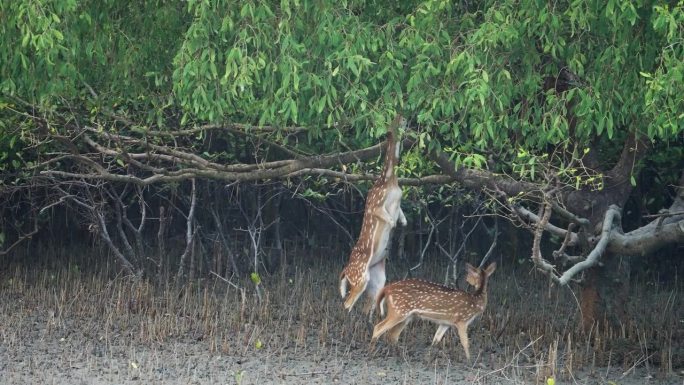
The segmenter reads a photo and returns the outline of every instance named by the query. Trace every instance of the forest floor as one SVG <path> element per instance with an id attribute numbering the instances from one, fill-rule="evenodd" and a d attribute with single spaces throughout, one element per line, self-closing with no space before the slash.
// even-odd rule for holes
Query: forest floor
<path id="1" fill-rule="evenodd" d="M 398 347 L 382 341 L 371 345 L 369 324 L 356 308 L 350 313 L 343 311 L 337 288 L 337 261 L 286 270 L 263 278 L 259 301 L 252 281 L 205 279 L 180 291 L 128 279 L 87 274 L 73 264 L 61 269 L 42 267 L 14 267 L 0 270 L 0 384 L 441 384 L 544 384 L 553 376 L 556 384 L 684 384 L 684 316 L 681 281 L 663 290 L 651 285 L 634 286 L 638 303 L 629 303 L 633 319 L 616 330 L 606 329 L 582 334 L 576 329 L 577 306 L 570 291 L 538 288 L 539 276 L 528 271 L 514 281 L 502 266 L 493 277 L 488 310 L 469 328 L 473 361 L 468 364 L 456 334 L 452 329 L 438 346 L 429 346 L 435 326 L 423 321 L 413 322 L 402 334 Z M 439 272 L 425 268 L 421 275 L 427 278 Z M 661 311 L 650 317 L 650 306 Z M 389 271 L 390 279 L 400 270 Z"/>

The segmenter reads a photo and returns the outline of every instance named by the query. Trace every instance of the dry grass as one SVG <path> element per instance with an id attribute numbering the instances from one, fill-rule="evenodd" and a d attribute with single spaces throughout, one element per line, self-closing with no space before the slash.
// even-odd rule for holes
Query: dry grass
<path id="1" fill-rule="evenodd" d="M 263 297 L 258 301 L 252 281 L 234 279 L 237 289 L 218 279 L 203 279 L 178 289 L 113 276 L 106 265 L 97 267 L 98 274 L 83 271 L 74 259 L 64 268 L 18 265 L 0 273 L 0 357 L 3 351 L 30 356 L 41 348 L 40 341 L 64 341 L 62 356 L 87 367 L 102 364 L 97 358 L 125 355 L 131 366 L 119 371 L 130 376 L 142 351 L 152 349 L 145 359 L 147 363 L 166 360 L 157 351 L 170 344 L 192 345 L 211 356 L 249 357 L 274 363 L 304 357 L 327 368 L 302 375 L 333 380 L 343 372 L 347 361 L 392 362 L 435 373 L 434 383 L 452 382 L 456 366 L 464 368 L 465 356 L 454 331 L 450 331 L 439 347 L 429 347 L 435 326 L 425 322 L 413 322 L 403 333 L 398 348 L 382 342 L 370 346 L 370 326 L 357 308 L 351 314 L 343 311 L 337 288 L 337 276 L 343 260 L 339 259 L 302 263 L 263 279 Z M 541 382 L 551 376 L 568 381 L 592 374 L 608 378 L 608 373 L 644 373 L 662 379 L 675 379 L 682 374 L 684 359 L 684 311 L 682 282 L 674 282 L 664 289 L 638 282 L 634 284 L 628 303 L 631 316 L 624 324 L 583 333 L 578 328 L 578 306 L 571 290 L 549 289 L 541 277 L 533 273 L 513 273 L 511 266 L 502 263 L 491 279 L 489 309 L 470 328 L 471 344 L 475 359 L 468 382 L 487 383 L 488 379 Z M 424 277 L 437 277 L 438 267 L 433 266 L 420 273 Z M 277 376 L 283 382 L 291 382 L 297 374 L 280 372 Z M 243 383 L 241 371 L 231 369 L 234 383 Z"/>

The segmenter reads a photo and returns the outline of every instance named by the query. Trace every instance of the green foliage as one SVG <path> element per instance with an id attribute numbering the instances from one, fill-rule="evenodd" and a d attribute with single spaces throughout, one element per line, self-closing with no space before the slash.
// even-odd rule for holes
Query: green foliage
<path id="1" fill-rule="evenodd" d="M 6 103 L 21 100 L 49 111 L 74 113 L 74 120 L 101 121 L 103 111 L 112 111 L 151 127 L 186 126 L 200 122 L 235 122 L 258 125 L 307 127 L 308 141 L 288 143 L 281 132 L 275 132 L 275 140 L 315 153 L 373 144 L 398 110 L 420 125 L 416 137 L 421 148 L 445 150 L 459 166 L 486 167 L 489 154 L 516 162 L 520 150 L 539 160 L 551 145 L 568 150 L 587 147 L 598 137 L 605 148 L 619 147 L 626 132 L 642 132 L 652 139 L 666 141 L 681 137 L 684 125 L 684 2 L 575 0 L 550 3 L 542 0 L 462 2 L 431 0 L 407 2 L 381 1 L 282 0 L 272 1 L 191 0 L 183 3 L 152 0 L 138 2 L 54 0 L 2 1 L 0 10 L 0 90 Z M 25 134 L 14 130 L 0 140 L 3 170 L 21 161 L 22 153 L 11 151 Z M 1 108 L 2 117 L 12 116 L 24 131 L 33 129 L 22 116 Z M 538 178 L 533 161 L 517 171 L 528 180 Z M 416 158 L 407 172 L 418 174 L 431 166 Z M 511 164 L 500 162 L 497 167 L 512 172 Z M 560 93 L 553 90 L 558 82 L 564 83 Z"/>
<path id="2" fill-rule="evenodd" d="M 235 116 L 259 124 L 291 125 L 300 124 L 310 127 L 310 138 L 319 138 L 324 127 L 352 126 L 354 136 L 377 135 L 396 110 L 403 110 L 427 128 L 419 137 L 421 145 L 450 149 L 456 163 L 478 167 L 485 163 L 473 153 L 484 151 L 511 152 L 509 139 L 531 151 L 572 141 L 588 142 L 597 135 L 613 139 L 617 130 L 643 130 L 652 138 L 673 138 L 681 133 L 682 117 L 681 46 L 681 4 L 671 9 L 643 2 L 577 1 L 550 4 L 541 1 L 491 2 L 465 9 L 446 1 L 425 1 L 392 14 L 390 6 L 377 21 L 347 2 L 312 2 L 302 1 L 261 2 L 246 1 L 237 8 L 233 2 L 190 2 L 190 9 L 195 17 L 175 61 L 174 88 L 188 119 L 220 120 Z M 577 76 L 567 93 L 542 92 L 544 79 L 557 77 L 565 67 Z M 570 105 L 578 118 L 572 133 L 567 116 Z"/>
<path id="3" fill-rule="evenodd" d="M 172 59 L 178 48 L 190 17 L 180 3 L 157 0 L 129 3 L 112 0 L 99 1 L 51 0 L 19 1 L 3 0 L 0 6 L 0 33 L 3 37 L 0 47 L 0 93 L 17 97 L 50 110 L 67 103 L 86 108 L 85 99 L 92 97 L 88 86 L 102 97 L 97 101 L 113 108 L 123 104 L 143 110 L 161 102 L 154 99 L 163 97 L 164 103 L 168 102 Z"/>
<path id="4" fill-rule="evenodd" d="M 659 47 L 657 62 L 655 68 L 648 72 L 641 73 L 648 85 L 645 97 L 646 110 L 653 119 L 648 126 L 648 135 L 652 137 L 663 137 L 680 135 L 684 126 L 684 99 L 683 95 L 684 87 L 684 1 L 679 1 L 676 6 L 660 5 L 654 7 L 654 15 L 651 21 L 653 29 L 659 38 L 667 43 Z"/>
<path id="5" fill-rule="evenodd" d="M 260 275 L 256 272 L 252 272 L 250 275 L 250 278 L 255 285 L 259 285 L 261 283 L 261 279 Z"/>

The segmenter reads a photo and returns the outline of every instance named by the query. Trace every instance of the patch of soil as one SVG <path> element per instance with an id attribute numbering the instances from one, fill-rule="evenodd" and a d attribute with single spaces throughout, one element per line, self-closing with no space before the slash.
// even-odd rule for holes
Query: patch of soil
<path id="1" fill-rule="evenodd" d="M 469 327 L 473 363 L 467 363 L 455 331 L 450 330 L 438 346 L 429 346 L 436 326 L 423 321 L 412 322 L 403 333 L 398 346 L 389 345 L 383 339 L 371 344 L 368 320 L 356 308 L 350 313 L 343 310 L 335 282 L 337 263 L 266 278 L 259 298 L 248 278 L 232 287 L 219 280 L 202 280 L 176 291 L 138 281 L 100 277 L 75 270 L 25 272 L 11 269 L 0 275 L 0 384 L 452 384 L 547 384 L 547 378 L 555 373 L 557 384 L 604 384 L 609 385 L 684 384 L 684 368 L 678 360 L 682 342 L 678 335 L 682 309 L 675 305 L 663 317 L 638 319 L 623 332 L 595 334 L 588 338 L 572 331 L 577 311 L 563 290 L 553 295 L 540 295 L 541 289 L 509 284 L 502 279 L 490 287 L 492 300 L 485 313 Z M 662 309 L 673 294 L 663 291 L 638 293 L 640 314 L 655 314 L 647 305 Z M 605 344 L 620 336 L 629 337 L 621 362 L 615 346 Z M 668 362 L 676 373 L 668 373 L 655 362 Z M 641 343 L 639 330 L 649 337 L 651 345 Z M 664 337 L 658 334 L 659 330 L 673 330 Z"/>

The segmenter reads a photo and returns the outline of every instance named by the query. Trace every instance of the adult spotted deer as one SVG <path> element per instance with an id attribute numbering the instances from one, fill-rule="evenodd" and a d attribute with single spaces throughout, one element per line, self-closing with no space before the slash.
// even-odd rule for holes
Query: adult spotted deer
<path id="1" fill-rule="evenodd" d="M 449 327 L 455 326 L 464 349 L 468 360 L 470 360 L 469 345 L 467 330 L 470 323 L 485 310 L 487 302 L 487 284 L 488 278 L 496 268 L 496 263 L 491 263 L 484 271 L 467 263 L 467 282 L 475 287 L 475 292 L 471 293 L 422 280 L 410 279 L 394 282 L 384 287 L 377 297 L 377 302 L 380 307 L 381 315 L 385 315 L 384 304 L 387 308 L 387 317 L 375 326 L 372 338 L 374 341 L 389 330 L 389 339 L 396 344 L 401 333 L 408 323 L 415 317 L 435 322 L 439 325 L 432 342 L 433 346 L 439 342 Z"/>
<path id="2" fill-rule="evenodd" d="M 398 221 L 405 227 L 406 219 L 400 205 L 402 191 L 398 184 L 398 180 L 395 171 L 400 155 L 400 144 L 397 137 L 397 128 L 405 126 L 406 120 L 398 114 L 388 129 L 385 161 L 382 173 L 369 191 L 366 201 L 361 231 L 358 239 L 350 254 L 349 260 L 340 275 L 340 292 L 344 302 L 344 308 L 350 310 L 365 291 L 369 299 L 364 310 L 372 317 L 375 306 L 375 298 L 386 282 L 385 262 L 391 231 Z"/>

